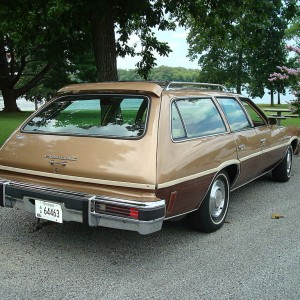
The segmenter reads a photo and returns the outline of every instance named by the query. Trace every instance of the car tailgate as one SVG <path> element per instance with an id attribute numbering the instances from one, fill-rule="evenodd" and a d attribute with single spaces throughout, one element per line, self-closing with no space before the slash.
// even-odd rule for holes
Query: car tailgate
<path id="1" fill-rule="evenodd" d="M 25 173 L 39 176 L 65 179 L 75 181 L 83 181 L 113 185 L 116 183 L 126 186 L 130 186 L 143 188 L 143 185 L 154 185 L 156 178 L 156 140 L 155 135 L 150 134 L 145 136 L 141 139 L 135 140 L 109 139 L 93 137 L 67 136 L 35 134 L 28 134 L 17 132 L 5 143 L 1 150 L 0 163 L 0 169 L 9 171 Z"/>

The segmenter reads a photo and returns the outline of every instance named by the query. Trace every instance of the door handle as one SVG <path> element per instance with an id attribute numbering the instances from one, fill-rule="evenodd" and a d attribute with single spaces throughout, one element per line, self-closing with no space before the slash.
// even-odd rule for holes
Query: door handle
<path id="1" fill-rule="evenodd" d="M 265 144 L 266 142 L 266 138 L 264 138 L 260 140 L 261 144 Z"/>
<path id="2" fill-rule="evenodd" d="M 242 150 L 245 149 L 245 144 L 242 144 L 238 146 L 238 150 Z"/>

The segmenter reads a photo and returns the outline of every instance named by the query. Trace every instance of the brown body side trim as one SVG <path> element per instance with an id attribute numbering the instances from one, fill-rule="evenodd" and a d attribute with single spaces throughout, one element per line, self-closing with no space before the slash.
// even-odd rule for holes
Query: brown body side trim
<path id="1" fill-rule="evenodd" d="M 216 173 L 214 173 L 201 177 L 165 188 L 157 189 L 156 194 L 157 198 L 165 199 L 167 209 L 169 206 L 169 204 L 171 193 L 177 192 L 176 200 L 175 201 L 172 210 L 167 212 L 166 217 L 167 218 L 171 217 L 195 210 L 199 207 L 208 190 L 211 183 Z"/>

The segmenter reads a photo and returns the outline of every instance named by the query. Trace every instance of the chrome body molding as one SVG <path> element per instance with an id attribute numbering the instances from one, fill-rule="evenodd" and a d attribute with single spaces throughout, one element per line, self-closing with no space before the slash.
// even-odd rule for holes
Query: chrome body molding
<path id="1" fill-rule="evenodd" d="M 90 226 L 102 226 L 112 228 L 136 231 L 142 234 L 149 234 L 161 230 L 166 210 L 165 205 L 165 201 L 161 200 L 149 202 L 143 202 L 126 199 L 112 198 L 99 195 L 92 195 L 84 193 L 52 188 L 2 179 L 0 179 L 0 186 L 3 191 L 1 206 L 18 208 L 35 215 L 35 200 L 39 200 L 58 204 L 62 207 L 63 221 L 72 221 L 86 224 Z M 129 215 L 118 215 L 120 211 L 129 211 L 132 209 L 138 213 L 138 217 L 134 218 Z M 116 211 L 97 211 L 96 205 L 113 207 Z"/>
<path id="2" fill-rule="evenodd" d="M 113 181 L 109 180 L 105 180 L 92 178 L 75 176 L 65 175 L 61 174 L 51 173 L 26 169 L 12 167 L 0 165 L 0 170 L 18 173 L 51 178 L 63 180 L 74 181 L 88 183 L 102 184 L 105 185 L 123 187 L 138 188 L 143 189 L 154 190 L 156 185 L 152 184 L 148 184 L 129 182 Z"/>
<path id="3" fill-rule="evenodd" d="M 229 160 L 219 165 L 218 167 L 211 169 L 198 173 L 188 176 L 174 180 L 168 182 L 162 183 L 157 185 L 157 188 L 164 188 L 172 186 L 178 184 L 201 177 L 212 174 L 214 174 L 231 165 L 239 165 L 240 163 L 241 162 L 237 159 L 232 159 L 234 160 Z"/>

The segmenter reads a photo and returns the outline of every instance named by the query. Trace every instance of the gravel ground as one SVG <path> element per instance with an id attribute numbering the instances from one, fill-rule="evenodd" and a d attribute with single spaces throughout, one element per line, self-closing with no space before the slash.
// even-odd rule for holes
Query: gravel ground
<path id="1" fill-rule="evenodd" d="M 136 233 L 103 228 L 89 228 L 79 224 L 72 223 L 47 226 L 38 231 L 34 230 L 32 216 L 15 209 L 0 208 L 0 299 L 6 300 L 17 299 L 179 299 L 300 299 L 300 228 L 299 224 L 300 206 L 300 157 L 295 157 L 292 179 L 287 183 L 281 184 L 272 182 L 270 176 L 266 176 L 232 193 L 230 208 L 226 223 L 221 230 L 211 234 L 202 234 L 190 230 L 185 221 L 165 223 L 162 231 L 146 236 L 142 236 Z M 271 219 L 272 212 L 282 214 L 285 218 Z"/>

